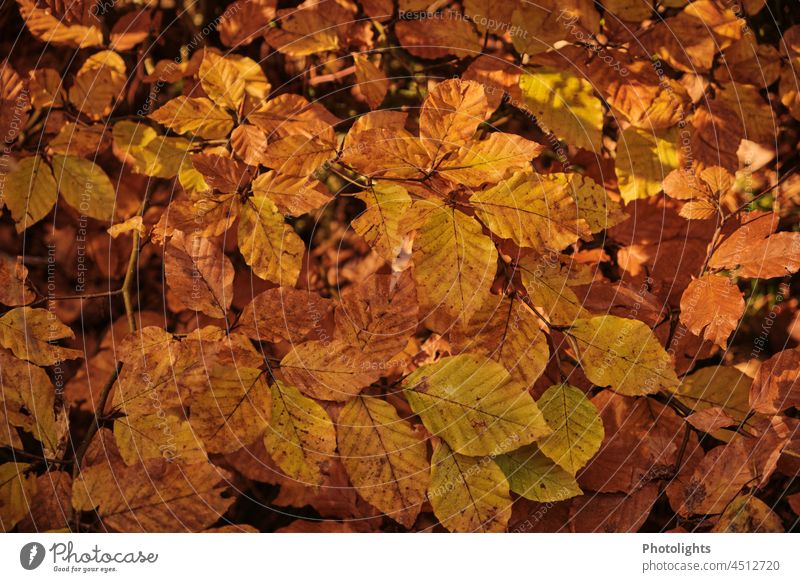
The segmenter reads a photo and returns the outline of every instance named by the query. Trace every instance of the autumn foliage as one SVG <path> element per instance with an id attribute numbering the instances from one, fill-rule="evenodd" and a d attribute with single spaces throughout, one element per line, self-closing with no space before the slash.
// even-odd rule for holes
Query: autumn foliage
<path id="1" fill-rule="evenodd" d="M 345 0 L 190 2 L 170 0 L 18 0 L 2 5 L 0 217 L 0 522 L 3 531 L 518 531 L 796 531 L 800 512 L 800 177 L 796 173 L 800 127 L 800 15 L 781 0 L 561 0 L 513 1 Z"/>

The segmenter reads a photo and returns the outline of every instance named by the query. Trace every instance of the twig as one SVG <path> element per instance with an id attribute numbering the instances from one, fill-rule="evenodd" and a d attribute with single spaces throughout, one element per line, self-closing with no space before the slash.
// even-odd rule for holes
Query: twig
<path id="1" fill-rule="evenodd" d="M 78 300 L 99 298 L 115 296 L 122 293 L 122 288 L 115 290 L 82 294 L 57 296 L 47 297 L 49 296 L 44 296 L 30 304 L 30 306 L 34 306 L 51 301 L 72 300 Z"/>
<path id="2" fill-rule="evenodd" d="M 14 456 L 21 456 L 33 460 L 50 464 L 69 464 L 74 461 L 71 459 L 63 459 L 49 458 L 44 456 L 29 452 L 9 446 L 3 446 L 0 450 L 9 452 Z"/>
<path id="3" fill-rule="evenodd" d="M 122 294 L 130 332 L 136 331 L 136 326 L 131 295 L 131 287 L 135 276 L 138 272 L 138 262 L 140 251 L 140 247 L 141 235 L 138 230 L 134 230 L 133 235 L 133 245 L 130 256 L 125 277 L 120 291 Z M 149 181 L 138 215 L 142 218 L 147 206 L 152 189 L 153 181 Z"/>

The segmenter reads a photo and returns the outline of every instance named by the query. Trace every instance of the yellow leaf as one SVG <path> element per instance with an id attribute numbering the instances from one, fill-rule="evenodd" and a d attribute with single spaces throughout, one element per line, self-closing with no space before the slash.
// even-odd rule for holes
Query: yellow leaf
<path id="1" fill-rule="evenodd" d="M 548 68 L 543 68 L 530 71 L 520 77 L 520 87 L 528 110 L 535 115 L 539 124 L 546 133 L 552 133 L 569 144 L 593 152 L 599 152 L 602 144 L 603 108 L 601 101 L 594 95 L 591 84 L 586 80 L 567 72 Z"/>
<path id="2" fill-rule="evenodd" d="M 0 345 L 12 351 L 17 357 L 40 366 L 49 366 L 59 363 L 63 360 L 83 357 L 83 353 L 77 350 L 65 348 L 49 343 L 65 339 L 74 339 L 74 334 L 71 329 L 56 318 L 47 309 L 36 309 L 28 307 L 22 307 L 13 309 L 0 317 Z"/>
<path id="3" fill-rule="evenodd" d="M 180 231 L 175 231 L 166 249 L 164 257 L 164 268 L 167 283 L 172 291 L 179 295 L 181 304 L 188 309 L 202 312 L 213 318 L 225 318 L 229 309 L 233 296 L 234 267 L 221 248 L 212 240 L 204 237 L 185 235 Z"/>
<path id="4" fill-rule="evenodd" d="M 565 500 L 583 494 L 574 476 L 556 464 L 540 451 L 536 445 L 528 445 L 510 453 L 498 456 L 495 460 L 507 477 L 512 491 L 530 500 L 542 503 L 551 503 Z"/>
<path id="5" fill-rule="evenodd" d="M 576 284 L 570 280 L 570 274 L 568 269 L 561 266 L 560 260 L 550 254 L 542 255 L 529 255 L 521 257 L 518 266 L 523 284 L 529 295 L 533 305 L 540 309 L 542 314 L 551 323 L 557 325 L 571 325 L 577 318 L 589 315 L 570 286 Z"/>
<path id="6" fill-rule="evenodd" d="M 137 215 L 126 220 L 120 223 L 117 223 L 108 228 L 107 231 L 112 238 L 116 239 L 122 234 L 133 232 L 137 233 L 140 235 L 145 235 L 146 229 L 143 223 L 142 217 Z"/>
<path id="7" fill-rule="evenodd" d="M 489 135 L 486 139 L 470 143 L 462 147 L 451 157 L 443 161 L 439 166 L 439 172 L 451 181 L 471 187 L 477 187 L 485 183 L 496 183 L 512 173 L 530 168 L 530 162 L 545 149 L 542 145 L 516 135 L 496 132 Z"/>
<path id="8" fill-rule="evenodd" d="M 278 381 L 272 384 L 272 417 L 264 438 L 264 445 L 270 456 L 285 474 L 305 485 L 322 486 L 324 477 L 322 471 L 335 456 L 336 446 L 336 433 L 333 424 L 324 408 L 311 399 L 306 397 L 295 387 Z"/>
<path id="9" fill-rule="evenodd" d="M 587 378 L 597 386 L 609 386 L 618 393 L 629 396 L 652 394 L 663 389 L 670 390 L 676 388 L 679 382 L 672 365 L 671 359 L 647 325 L 641 321 L 608 315 L 576 320 L 569 333 L 577 341 L 579 361 Z"/>
<path id="10" fill-rule="evenodd" d="M 359 393 L 362 389 L 376 381 L 382 375 L 380 370 L 358 349 L 339 340 L 326 341 L 311 341 L 296 346 L 281 360 L 280 371 L 287 382 L 296 386 L 306 395 L 321 400 L 346 401 Z"/>
<path id="11" fill-rule="evenodd" d="M 481 355 L 463 354 L 442 358 L 438 362 L 420 367 L 403 381 L 406 396 L 412 408 L 420 417 L 428 430 L 447 441 L 448 445 L 461 454 L 474 456 L 505 453 L 535 441 L 551 432 L 537 406 L 524 386 L 512 378 L 502 365 Z"/>
<path id="12" fill-rule="evenodd" d="M 339 416 L 337 434 L 339 453 L 352 484 L 364 499 L 394 520 L 408 528 L 413 526 L 425 497 L 429 474 L 426 442 L 416 433 L 409 422 L 400 418 L 394 408 L 388 403 L 377 398 L 367 397 L 357 397 L 346 404 Z"/>
<path id="13" fill-rule="evenodd" d="M 150 118 L 179 133 L 192 133 L 199 137 L 207 139 L 217 139 L 226 138 L 233 128 L 234 122 L 230 115 L 224 110 L 219 108 L 210 100 L 206 98 L 192 98 L 179 95 L 151 114 Z"/>
<path id="14" fill-rule="evenodd" d="M 737 422 L 742 422 L 751 411 L 749 400 L 752 379 L 735 368 L 727 366 L 711 366 L 702 368 L 682 379 L 681 383 L 672 391 L 678 401 L 690 408 L 694 413 L 711 408 L 720 407 Z"/>
<path id="15" fill-rule="evenodd" d="M 376 183 L 368 190 L 359 193 L 357 197 L 366 204 L 366 209 L 351 222 L 353 228 L 381 258 L 391 263 L 398 259 L 403 252 L 411 238 L 408 229 L 404 227 L 403 219 L 411 208 L 412 204 L 411 198 L 405 189 L 398 184 L 386 183 Z"/>
<path id="16" fill-rule="evenodd" d="M 431 160 L 431 166 L 435 167 L 442 157 L 448 153 L 456 150 L 473 136 L 479 124 L 487 118 L 490 112 L 486 95 L 482 85 L 474 81 L 462 81 L 458 79 L 451 79 L 440 83 L 431 92 L 423 103 L 419 121 L 421 141 Z"/>
<path id="17" fill-rule="evenodd" d="M 4 532 L 10 532 L 15 525 L 27 515 L 30 510 L 31 501 L 37 490 L 37 483 L 35 475 L 29 471 L 32 465 L 12 462 L 0 465 L 0 528 Z"/>
<path id="18" fill-rule="evenodd" d="M 58 185 L 59 192 L 69 205 L 79 213 L 103 221 L 109 221 L 113 219 L 115 210 L 116 194 L 114 186 L 102 168 L 94 162 L 73 156 L 54 155 L 52 160 L 53 166 L 53 172 Z"/>
<path id="19" fill-rule="evenodd" d="M 104 125 L 100 124 L 87 125 L 80 123 L 68 122 L 61 126 L 58 134 L 48 142 L 48 151 L 53 153 L 91 158 L 105 149 L 107 143 Z"/>
<path id="20" fill-rule="evenodd" d="M 595 405 L 578 389 L 567 384 L 557 384 L 549 388 L 539 400 L 538 404 L 547 423 L 553 430 L 552 434 L 540 440 L 538 446 L 544 454 L 574 476 L 580 468 L 586 465 L 599 449 L 604 439 L 604 427 Z"/>
<path id="21" fill-rule="evenodd" d="M 199 70 L 199 78 L 204 91 L 216 104 L 238 112 L 244 100 L 245 90 L 245 83 L 238 66 L 229 59 L 210 51 L 205 51 Z"/>
<path id="22" fill-rule="evenodd" d="M 578 215 L 578 207 L 572 195 L 572 185 L 570 176 L 565 174 L 539 174 L 532 171 L 522 171 L 492 188 L 472 194 L 470 200 L 475 206 L 476 214 L 493 233 L 501 237 L 510 239 L 521 246 L 533 248 L 539 252 L 550 250 L 559 251 L 583 237 L 590 237 L 589 225 Z"/>
<path id="23" fill-rule="evenodd" d="M 715 526 L 711 531 L 723 533 L 785 533 L 781 518 L 764 502 L 751 494 L 742 494 L 737 497 L 728 505 Z"/>
<path id="24" fill-rule="evenodd" d="M 16 229 L 19 234 L 45 217 L 53 207 L 57 199 L 57 190 L 56 183 L 50 168 L 39 155 L 19 159 L 13 168 L 7 175 L 3 200 L 16 224 Z"/>
<path id="25" fill-rule="evenodd" d="M 428 497 L 436 516 L 444 527 L 452 532 L 470 533 L 481 532 L 504 532 L 511 516 L 512 500 L 510 496 L 509 484 L 499 466 L 489 457 L 473 458 L 460 455 L 452 450 L 442 441 L 434 448 Z"/>
<path id="26" fill-rule="evenodd" d="M 145 124 L 121 121 L 114 125 L 113 132 L 113 139 L 114 151 L 118 158 L 132 165 L 135 172 L 154 177 L 171 178 L 178 174 L 184 164 L 192 168 L 190 163 L 183 163 L 188 161 L 190 142 L 183 138 L 159 136 L 155 130 Z"/>
<path id="27" fill-rule="evenodd" d="M 578 208 L 578 216 L 587 222 L 590 232 L 594 234 L 610 228 L 626 220 L 628 216 L 622 209 L 620 203 L 610 198 L 603 187 L 587 176 L 579 174 L 570 174 L 569 178 L 572 188 L 572 193 Z"/>
<path id="28" fill-rule="evenodd" d="M 283 217 L 270 199 L 262 196 L 248 198 L 241 210 L 238 233 L 239 248 L 246 262 L 258 277 L 285 286 L 293 287 L 298 279 L 305 250 L 304 243 L 291 227 L 285 223 Z"/>
<path id="29" fill-rule="evenodd" d="M 244 87 L 245 95 L 251 97 L 254 102 L 258 103 L 266 99 L 271 89 L 271 86 L 259 63 L 248 57 L 236 54 L 227 54 L 226 59 L 234 64 L 237 68 L 238 72 L 244 83 Z M 245 113 L 250 113 L 246 109 Z"/>
<path id="30" fill-rule="evenodd" d="M 651 130 L 638 129 L 631 126 L 620 133 L 617 146 L 616 171 L 620 192 L 625 202 L 652 197 L 661 190 L 663 181 L 667 175 L 678 167 L 678 152 L 677 148 L 678 134 L 676 130 L 670 130 L 666 132 L 655 133 Z"/>
<path id="31" fill-rule="evenodd" d="M 190 422 L 196 433 L 203 440 L 209 453 L 229 453 L 251 444 L 262 436 L 269 423 L 272 408 L 271 393 L 265 378 L 265 372 L 256 368 L 240 366 L 217 365 L 212 368 L 209 375 L 210 388 L 194 398 L 191 405 Z"/>
<path id="32" fill-rule="evenodd" d="M 413 248 L 414 274 L 420 306 L 420 316 L 429 318 L 424 322 L 432 329 L 444 331 L 457 321 L 466 322 L 481 305 L 488 294 L 496 273 L 497 252 L 491 240 L 483 234 L 480 225 L 472 218 L 453 208 L 435 206 L 431 203 L 423 202 L 413 205 L 425 214 Z"/>
<path id="33" fill-rule="evenodd" d="M 120 454 L 127 465 L 132 465 L 149 460 L 162 458 L 170 462 L 180 462 L 184 464 L 207 462 L 207 456 L 202 444 L 188 422 L 172 414 L 155 413 L 115 419 L 113 431 Z"/>

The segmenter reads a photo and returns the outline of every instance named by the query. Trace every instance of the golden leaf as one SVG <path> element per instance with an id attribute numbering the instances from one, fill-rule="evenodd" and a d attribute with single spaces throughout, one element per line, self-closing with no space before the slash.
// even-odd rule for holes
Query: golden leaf
<path id="1" fill-rule="evenodd" d="M 536 117 L 539 124 L 546 133 L 552 133 L 568 143 L 592 152 L 599 152 L 601 145 L 603 118 L 603 107 L 601 101 L 594 95 L 591 84 L 584 79 L 563 71 L 547 68 L 530 70 L 520 78 L 520 86 L 526 106 Z"/>
<path id="2" fill-rule="evenodd" d="M 358 89 L 364 96 L 370 109 L 377 109 L 383 101 L 388 90 L 389 86 L 389 81 L 381 69 L 370 61 L 366 56 L 359 54 L 354 54 L 355 72 Z"/>
<path id="3" fill-rule="evenodd" d="M 60 18 L 51 13 L 50 9 L 39 8 L 35 0 L 17 0 L 22 18 L 31 34 L 42 42 L 79 48 L 103 46 L 103 34 L 96 18 L 92 17 L 87 23 L 74 24 L 65 19 Z"/>
<path id="4" fill-rule="evenodd" d="M 597 386 L 609 386 L 618 393 L 630 396 L 650 394 L 663 389 L 674 389 L 679 383 L 670 357 L 645 323 L 637 320 L 608 315 L 575 320 L 569 333 L 577 341 L 579 361 L 587 378 Z"/>
<path id="5" fill-rule="evenodd" d="M 678 167 L 677 133 L 674 129 L 662 134 L 632 127 L 621 132 L 618 142 L 615 168 L 621 195 L 626 202 L 653 196 L 662 189 L 662 183 L 669 174 Z"/>
<path id="6" fill-rule="evenodd" d="M 461 454 L 475 456 L 505 453 L 535 441 L 551 433 L 539 409 L 524 386 L 514 379 L 502 365 L 484 356 L 473 354 L 463 354 L 444 358 L 433 364 L 422 366 L 404 379 L 403 384 L 408 401 L 415 413 L 419 415 L 428 430 L 447 441 L 448 445 Z"/>
<path id="7" fill-rule="evenodd" d="M 69 205 L 80 214 L 104 221 L 112 220 L 115 212 L 116 196 L 114 185 L 101 167 L 92 161 L 72 156 L 54 155 L 52 159 L 53 173 L 57 183 L 59 192 Z"/>
<path id="8" fill-rule="evenodd" d="M 492 188 L 472 194 L 470 200 L 475 206 L 476 214 L 495 235 L 512 240 L 519 245 L 532 248 L 540 252 L 551 250 L 559 251 L 583 237 L 590 237 L 589 225 L 578 214 L 578 207 L 572 195 L 572 177 L 566 174 L 540 174 L 525 170 L 516 174 L 504 182 Z"/>
<path id="9" fill-rule="evenodd" d="M 514 172 L 529 169 L 531 160 L 537 157 L 545 148 L 540 144 L 515 135 L 497 132 L 491 134 L 484 140 L 472 142 L 462 147 L 452 156 L 444 160 L 439 166 L 439 173 L 455 183 L 477 188 L 485 183 L 496 183 Z"/>
<path id="10" fill-rule="evenodd" d="M 411 234 L 406 227 L 404 220 L 412 206 L 412 199 L 404 188 L 398 184 L 378 182 L 374 184 L 370 189 L 357 194 L 358 199 L 366 204 L 366 209 L 351 222 L 353 228 L 367 243 L 372 249 L 386 261 L 391 263 L 398 259 L 406 248 L 407 243 L 411 240 Z"/>
<path id="11" fill-rule="evenodd" d="M 31 501 L 37 490 L 37 483 L 35 475 L 29 471 L 32 466 L 28 464 L 11 462 L 0 465 L 0 528 L 5 532 L 10 532 L 14 526 L 28 514 L 31 506 Z"/>
<path id="12" fill-rule="evenodd" d="M 80 474 L 73 484 L 72 505 L 78 511 L 94 511 L 108 529 L 123 532 L 153 532 L 202 531 L 217 521 L 234 501 L 234 497 L 221 497 L 228 484 L 229 475 L 222 470 L 208 463 L 181 464 L 162 461 L 126 466 L 114 448 L 101 454 L 96 463 L 81 468 Z"/>
<path id="13" fill-rule="evenodd" d="M 480 226 L 474 219 L 455 209 L 435 206 L 431 203 L 421 202 L 413 206 L 424 212 L 419 233 L 413 247 L 414 277 L 417 287 L 421 318 L 428 318 L 424 323 L 435 330 L 446 330 L 456 321 L 466 322 L 481 305 L 488 294 L 496 273 L 497 252 L 491 240 L 483 234 Z"/>
<path id="14" fill-rule="evenodd" d="M 443 12 L 441 18 L 417 20 L 400 20 L 395 23 L 394 30 L 401 45 L 412 55 L 426 59 L 436 59 L 450 55 L 454 55 L 460 58 L 473 57 L 479 54 L 482 48 L 481 38 L 470 24 L 460 13 L 448 10 Z"/>
<path id="15" fill-rule="evenodd" d="M 203 463 L 208 461 L 203 445 L 191 428 L 190 423 L 173 414 L 167 414 L 162 411 L 149 414 L 118 418 L 114 423 L 113 431 L 120 455 L 127 465 L 134 465 L 141 462 L 162 458 L 170 462 L 178 461 L 184 464 Z"/>
<path id="16" fill-rule="evenodd" d="M 16 229 L 19 234 L 45 217 L 54 206 L 58 195 L 56 184 L 52 171 L 39 155 L 19 159 L 5 178 L 6 184 L 3 200 L 16 224 Z"/>
<path id="17" fill-rule="evenodd" d="M 512 499 L 510 495 L 508 482 L 499 466 L 489 457 L 475 458 L 467 457 L 454 452 L 442 441 L 434 449 L 428 497 L 436 516 L 444 527 L 452 532 L 472 533 L 479 532 L 504 532 L 511 516 Z"/>
<path id="18" fill-rule="evenodd" d="M 295 387 L 278 381 L 271 386 L 272 396 L 272 416 L 264 438 L 265 450 L 286 475 L 306 485 L 322 485 L 324 480 L 323 470 L 335 456 L 336 446 L 336 433 L 333 424 L 324 408 L 311 399 L 306 397 Z"/>
<path id="19" fill-rule="evenodd" d="M 548 425 L 553 429 L 553 433 L 542 439 L 537 444 L 540 450 L 548 457 L 571 474 L 575 475 L 579 469 L 586 465 L 600 448 L 604 438 L 604 427 L 595 405 L 578 389 L 565 383 L 550 386 L 537 403 Z"/>
<path id="20" fill-rule="evenodd" d="M 0 386 L 2 386 L 2 398 L 0 398 L 0 407 L 5 424 L 0 427 L 0 438 L 7 438 L 16 432 L 10 427 L 18 427 L 40 441 L 47 451 L 58 454 L 59 445 L 55 414 L 55 390 L 46 372 L 42 369 L 27 362 L 12 356 L 7 350 L 0 349 Z"/>
<path id="21" fill-rule="evenodd" d="M 498 456 L 495 460 L 507 478 L 512 491 L 530 500 L 542 503 L 549 503 L 566 500 L 583 494 L 574 476 L 556 464 L 540 451 L 536 445 L 528 445 L 510 453 Z"/>
<path id="22" fill-rule="evenodd" d="M 245 93 L 245 82 L 238 67 L 229 59 L 210 51 L 205 51 L 200 67 L 199 76 L 202 87 L 205 92 L 218 106 L 238 111 L 243 104 Z"/>
<path id="23" fill-rule="evenodd" d="M 462 81 L 458 79 L 451 79 L 440 83 L 432 90 L 423 104 L 420 116 L 420 137 L 422 145 L 429 155 L 431 167 L 435 167 L 444 155 L 456 150 L 473 136 L 479 124 L 483 122 L 490 113 L 487 100 L 483 86 L 474 81 Z"/>
<path id="24" fill-rule="evenodd" d="M 0 317 L 0 345 L 12 351 L 17 357 L 40 366 L 50 366 L 61 362 L 65 360 L 83 357 L 83 352 L 77 350 L 65 348 L 49 343 L 65 339 L 71 339 L 75 337 L 71 329 L 56 318 L 47 309 L 36 309 L 28 307 L 14 308 Z"/>
<path id="25" fill-rule="evenodd" d="M 210 100 L 206 98 L 192 98 L 179 95 L 151 114 L 150 118 L 179 133 L 191 133 L 205 139 L 218 139 L 227 137 L 233 128 L 234 122 L 230 115 L 224 110 L 219 108 Z"/>
<path id="26" fill-rule="evenodd" d="M 204 442 L 207 450 L 212 453 L 230 453 L 250 444 L 262 437 L 269 423 L 272 409 L 271 393 L 263 370 L 242 366 L 216 365 L 209 372 L 209 389 L 195 396 L 191 405 L 190 422 L 195 432 Z"/>
<path id="27" fill-rule="evenodd" d="M 542 375 L 549 358 L 549 350 L 545 334 L 541 330 L 536 316 L 523 302 L 515 297 L 493 297 L 486 300 L 465 327 L 452 329 L 450 333 L 454 353 L 470 352 L 484 355 L 502 364 L 512 377 L 523 385 L 529 387 Z"/>
<path id="28" fill-rule="evenodd" d="M 409 422 L 400 418 L 394 408 L 388 403 L 377 398 L 357 397 L 346 404 L 339 416 L 337 427 L 337 439 L 339 452 L 350 479 L 356 489 L 365 500 L 396 521 L 408 528 L 413 526 L 425 497 L 429 474 L 426 442 L 414 430 Z"/>
<path id="29" fill-rule="evenodd" d="M 238 233 L 239 248 L 246 262 L 257 277 L 285 286 L 294 286 L 299 276 L 305 246 L 303 242 L 290 226 L 286 224 L 274 203 L 264 196 L 257 196 L 248 199 L 241 209 Z"/>

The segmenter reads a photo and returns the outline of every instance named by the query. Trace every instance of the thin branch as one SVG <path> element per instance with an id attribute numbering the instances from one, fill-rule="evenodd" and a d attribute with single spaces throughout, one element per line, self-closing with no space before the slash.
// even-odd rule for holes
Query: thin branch
<path id="1" fill-rule="evenodd" d="M 134 230 L 133 235 L 133 244 L 124 280 L 120 290 L 122 294 L 130 332 L 136 331 L 136 323 L 134 315 L 133 304 L 131 296 L 131 288 L 136 275 L 138 272 L 138 262 L 140 250 L 141 235 L 138 230 Z M 148 184 L 146 191 L 139 210 L 138 216 L 142 217 L 146 209 L 153 186 L 152 179 Z"/>
<path id="2" fill-rule="evenodd" d="M 22 457 L 39 462 L 42 462 L 50 464 L 69 464 L 73 462 L 72 459 L 63 459 L 49 458 L 44 456 L 29 452 L 9 446 L 4 446 L 0 448 L 1 451 L 7 451 L 15 457 L 19 456 Z"/>
<path id="3" fill-rule="evenodd" d="M 100 292 L 96 292 L 85 294 L 68 295 L 58 296 L 44 296 L 28 305 L 35 306 L 51 301 L 74 300 L 78 300 L 99 298 L 112 297 L 121 294 L 123 290 L 121 288 L 115 290 Z"/>

